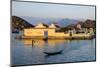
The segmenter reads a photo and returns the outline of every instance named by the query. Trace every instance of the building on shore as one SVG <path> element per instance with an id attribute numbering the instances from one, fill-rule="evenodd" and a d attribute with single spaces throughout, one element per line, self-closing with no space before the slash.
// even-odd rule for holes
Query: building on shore
<path id="1" fill-rule="evenodd" d="M 64 32 L 56 32 L 56 30 L 60 27 L 56 24 L 53 24 L 49 25 L 49 26 L 43 23 L 40 23 L 33 28 L 28 28 L 24 29 L 24 36 L 35 37 L 64 37 L 69 36 L 69 33 L 65 34 Z"/>
<path id="2" fill-rule="evenodd" d="M 90 33 L 86 33 L 87 29 L 82 28 L 80 24 L 77 25 L 77 31 L 76 29 L 70 30 L 66 33 L 64 32 L 57 32 L 56 30 L 60 28 L 60 26 L 56 24 L 53 24 L 49 25 L 42 23 L 40 23 L 35 26 L 36 27 L 30 28 L 25 28 L 24 31 L 24 35 L 23 33 L 24 37 L 36 38 L 34 37 L 39 38 L 37 37 L 41 38 L 39 37 L 46 38 L 64 38 L 77 37 L 90 37 L 91 36 Z M 91 27 L 90 32 L 93 32 L 93 30 Z"/>

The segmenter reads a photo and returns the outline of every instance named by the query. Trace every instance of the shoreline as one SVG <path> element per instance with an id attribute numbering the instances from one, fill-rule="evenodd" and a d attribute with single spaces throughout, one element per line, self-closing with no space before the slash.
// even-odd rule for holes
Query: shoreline
<path id="1" fill-rule="evenodd" d="M 59 37 L 51 36 L 47 37 L 39 36 L 32 37 L 28 36 L 15 36 L 15 39 L 41 39 L 45 40 L 50 39 L 64 39 L 68 40 L 66 39 L 71 40 L 89 40 L 97 37 L 94 35 L 91 36 L 86 37 L 84 36 L 78 37 L 80 36 L 76 37 L 72 36 L 66 37 Z"/>

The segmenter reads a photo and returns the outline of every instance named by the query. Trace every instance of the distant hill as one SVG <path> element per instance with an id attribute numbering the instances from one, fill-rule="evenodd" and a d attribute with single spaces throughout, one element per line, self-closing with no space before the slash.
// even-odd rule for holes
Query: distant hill
<path id="1" fill-rule="evenodd" d="M 29 23 L 25 20 L 17 16 L 12 16 L 12 31 L 16 30 L 14 29 L 22 30 L 24 28 L 33 27 L 35 26 Z"/>
<path id="2" fill-rule="evenodd" d="M 78 20 L 65 18 L 44 18 L 34 17 L 22 16 L 22 18 L 23 18 L 29 22 L 35 25 L 39 23 L 40 22 L 42 22 L 49 25 L 49 24 L 54 23 L 56 23 L 62 27 L 64 27 L 71 24 L 76 24 L 74 23 L 80 22 Z"/>
<path id="3" fill-rule="evenodd" d="M 87 29 L 92 28 L 96 31 L 96 21 L 94 20 L 87 19 L 87 20 L 83 22 L 83 21 L 78 22 L 75 24 L 71 24 L 67 26 L 60 28 L 61 29 L 57 31 L 59 31 L 64 32 L 71 29 L 75 28 L 77 24 L 79 24 L 83 27 L 81 28 L 89 28 Z"/>
<path id="4" fill-rule="evenodd" d="M 56 22 L 62 19 L 60 18 L 46 18 L 34 17 L 25 16 L 21 16 L 22 18 L 26 20 L 30 23 L 31 23 L 35 25 L 41 22 L 49 25 L 50 24 L 54 22 Z"/>
<path id="5" fill-rule="evenodd" d="M 79 25 L 80 23 L 82 27 L 87 28 L 96 28 L 96 21 L 94 20 L 87 19 L 87 20 L 83 22 L 79 22 Z"/>
<path id="6" fill-rule="evenodd" d="M 75 24 L 79 22 L 78 20 L 70 19 L 66 19 L 68 18 L 64 19 L 59 20 L 61 21 L 56 22 L 63 27 L 67 26 L 71 24 Z"/>

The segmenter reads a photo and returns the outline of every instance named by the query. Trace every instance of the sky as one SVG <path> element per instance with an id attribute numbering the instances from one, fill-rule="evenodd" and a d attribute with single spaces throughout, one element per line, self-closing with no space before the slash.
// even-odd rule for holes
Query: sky
<path id="1" fill-rule="evenodd" d="M 12 4 L 12 15 L 19 16 L 27 16 L 31 17 L 44 18 L 64 18 L 79 19 L 90 19 L 95 20 L 95 7 L 93 6 L 85 6 L 73 5 L 69 5 L 55 4 L 40 3 L 28 2 L 21 2 L 13 1 Z"/>

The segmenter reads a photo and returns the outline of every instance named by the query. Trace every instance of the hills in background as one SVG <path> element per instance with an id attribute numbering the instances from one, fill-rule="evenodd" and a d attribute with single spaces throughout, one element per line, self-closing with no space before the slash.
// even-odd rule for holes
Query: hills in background
<path id="1" fill-rule="evenodd" d="M 22 17 L 24 18 L 16 16 L 12 16 L 12 31 L 15 29 L 22 30 L 23 28 L 34 27 L 34 26 L 35 25 L 39 23 L 37 22 L 42 22 L 47 24 L 56 23 L 59 25 L 61 26 L 59 27 L 61 27 L 59 31 L 65 31 L 69 29 L 74 28 L 77 24 L 81 24 L 82 27 L 89 28 L 91 27 L 95 29 L 95 22 L 96 24 L 95 20 L 93 20 L 87 19 L 86 21 L 82 21 L 71 19 L 66 19 L 68 18 L 63 19 L 59 18 L 46 18 L 48 19 L 44 18 L 38 18 L 26 17 Z M 32 24 L 34 23 L 34 25 Z"/>
<path id="2" fill-rule="evenodd" d="M 12 16 L 12 31 L 16 29 L 21 30 L 24 28 L 33 27 L 35 26 L 31 24 L 25 20 L 21 18 L 16 16 Z"/>
<path id="3" fill-rule="evenodd" d="M 97 21 L 88 19 L 84 21 L 79 21 L 79 22 L 75 24 L 71 24 L 65 27 L 60 28 L 59 32 L 60 30 L 60 32 L 64 32 L 68 30 L 75 29 L 78 23 L 79 24 L 80 24 L 82 28 L 88 28 L 86 29 L 93 28 L 95 33 L 96 33 L 96 22 Z"/>
<path id="4" fill-rule="evenodd" d="M 45 18 L 33 17 L 22 16 L 21 18 L 22 18 L 30 22 L 30 23 L 35 25 L 41 22 L 42 22 L 49 25 L 49 24 L 54 23 L 56 23 L 62 27 L 69 25 L 74 23 L 74 24 L 80 21 L 78 20 L 65 18 Z"/>

